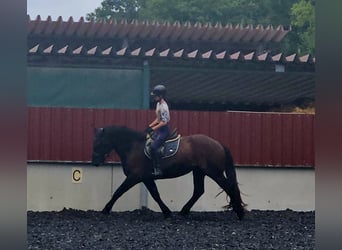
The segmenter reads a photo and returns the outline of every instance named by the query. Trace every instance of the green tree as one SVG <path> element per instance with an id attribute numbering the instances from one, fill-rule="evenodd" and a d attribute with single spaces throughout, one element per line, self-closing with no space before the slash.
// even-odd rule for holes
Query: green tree
<path id="1" fill-rule="evenodd" d="M 96 8 L 94 12 L 87 14 L 87 20 L 92 18 L 96 20 L 102 19 L 107 20 L 111 18 L 119 19 L 124 18 L 130 20 L 134 19 L 143 20 L 147 20 L 168 21 L 172 23 L 176 21 L 183 23 L 187 21 L 192 23 L 199 22 L 203 23 L 210 22 L 214 24 L 218 22 L 225 24 L 229 23 L 236 24 L 240 23 L 244 25 L 249 24 L 261 24 L 265 25 L 269 24 L 280 25 L 278 24 L 290 25 L 289 16 L 289 11 L 293 3 L 299 0 L 216 0 L 214 1 L 204 0 L 115 0 L 105 0 L 101 3 L 101 7 Z"/>
<path id="2" fill-rule="evenodd" d="M 203 0 L 190 0 L 186 1 L 182 0 L 150 0 L 146 2 L 146 8 L 142 10 L 143 14 L 145 18 L 157 20 L 162 21 L 168 21 L 172 23 L 176 21 L 180 21 L 182 23 L 188 21 L 193 24 L 197 22 L 205 23 L 210 22 L 214 24 L 218 22 L 225 24 L 229 22 L 232 23 L 239 23 L 245 19 L 246 14 L 242 19 L 240 15 L 233 14 L 235 11 L 241 0 L 233 0 L 229 1 L 225 0 L 217 0 L 213 1 Z"/>
<path id="3" fill-rule="evenodd" d="M 293 4 L 299 1 L 297 0 L 264 0 L 260 1 L 253 1 L 258 5 L 257 12 L 255 13 L 254 20 L 252 21 L 266 25 L 268 24 L 289 26 L 290 24 L 290 10 Z"/>
<path id="4" fill-rule="evenodd" d="M 266 25 L 270 24 L 279 25 L 290 25 L 290 17 L 289 12 L 292 4 L 299 0 L 217 0 L 213 1 L 205 0 L 147 0 L 144 9 L 141 9 L 145 18 L 159 20 L 166 20 L 171 22 L 178 21 L 182 22 L 189 21 L 193 23 L 198 21 L 202 23 L 209 22 L 214 23 L 219 22 L 223 24 L 231 23 L 234 24 L 252 24 L 256 25 L 259 24 Z"/>
<path id="5" fill-rule="evenodd" d="M 126 20 L 138 19 L 139 11 L 139 10 L 143 4 L 144 4 L 145 0 L 105 0 L 101 3 L 101 7 L 96 8 L 93 13 L 88 13 L 86 16 L 87 21 L 92 19 L 96 21 L 101 20 L 107 21 L 113 18 L 120 19 L 128 19 Z"/>
<path id="6" fill-rule="evenodd" d="M 301 54 L 305 53 L 309 53 L 314 54 L 315 50 L 315 7 L 314 9 L 315 1 L 313 0 L 300 0 L 299 2 L 294 4 L 291 9 L 291 23 L 293 27 L 293 33 L 297 35 L 296 41 L 298 50 L 296 51 Z"/>

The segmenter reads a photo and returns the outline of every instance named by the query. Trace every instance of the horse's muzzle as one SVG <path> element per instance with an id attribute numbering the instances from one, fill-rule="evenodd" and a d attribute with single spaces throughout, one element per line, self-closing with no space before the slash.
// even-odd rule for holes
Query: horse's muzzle
<path id="1" fill-rule="evenodd" d="M 92 165 L 98 167 L 101 163 L 100 156 L 99 155 L 94 153 L 92 159 Z"/>
<path id="2" fill-rule="evenodd" d="M 92 158 L 92 165 L 97 167 L 105 162 L 106 157 L 107 159 L 108 154 L 103 155 L 98 153 L 94 152 Z"/>

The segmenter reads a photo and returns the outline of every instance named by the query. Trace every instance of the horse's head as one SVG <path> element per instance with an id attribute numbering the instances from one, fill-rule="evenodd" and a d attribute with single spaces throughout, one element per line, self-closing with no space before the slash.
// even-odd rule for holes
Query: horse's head
<path id="1" fill-rule="evenodd" d="M 108 126 L 104 128 L 95 128 L 94 134 L 93 149 L 92 164 L 96 166 L 103 164 L 109 154 L 114 149 L 122 161 L 131 151 L 132 146 L 138 143 L 145 144 L 145 134 L 138 132 L 123 126 L 112 126 Z"/>
<path id="2" fill-rule="evenodd" d="M 112 148 L 112 146 L 108 138 L 106 138 L 104 128 L 95 128 L 94 131 L 93 149 L 92 160 L 92 165 L 97 166 L 102 165 L 110 152 Z"/>

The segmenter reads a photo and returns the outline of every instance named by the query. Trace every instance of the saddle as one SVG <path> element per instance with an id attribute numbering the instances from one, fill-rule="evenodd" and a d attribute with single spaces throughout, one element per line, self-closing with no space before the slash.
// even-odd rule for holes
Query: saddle
<path id="1" fill-rule="evenodd" d="M 181 136 L 178 132 L 177 129 L 174 129 L 167 138 L 163 145 L 158 149 L 158 153 L 161 159 L 170 157 L 176 154 L 178 150 Z M 151 150 L 150 147 L 153 141 L 152 137 L 148 134 L 146 141 L 144 151 L 145 155 L 150 159 L 152 159 L 151 154 L 150 155 Z"/>

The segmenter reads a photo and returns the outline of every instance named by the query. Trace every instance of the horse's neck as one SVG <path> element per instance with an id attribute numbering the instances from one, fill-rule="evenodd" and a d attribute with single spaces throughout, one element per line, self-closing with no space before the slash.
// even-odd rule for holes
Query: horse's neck
<path id="1" fill-rule="evenodd" d="M 113 144 L 113 150 L 115 150 L 122 162 L 125 162 L 132 149 L 136 143 L 139 143 L 139 138 L 135 138 L 135 135 L 129 134 L 131 133 L 126 133 L 126 135 L 123 131 L 122 133 L 118 132 L 119 133 L 113 133 L 112 135 L 113 141 L 112 146 Z"/>
<path id="2" fill-rule="evenodd" d="M 111 150 L 114 150 L 118 155 L 122 161 L 127 158 L 127 153 L 128 155 L 129 150 L 121 145 L 119 145 L 113 144 L 113 149 Z"/>

